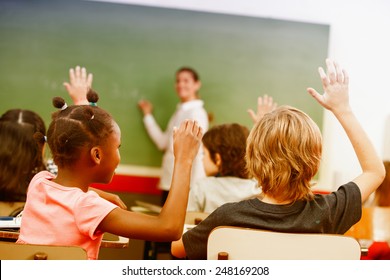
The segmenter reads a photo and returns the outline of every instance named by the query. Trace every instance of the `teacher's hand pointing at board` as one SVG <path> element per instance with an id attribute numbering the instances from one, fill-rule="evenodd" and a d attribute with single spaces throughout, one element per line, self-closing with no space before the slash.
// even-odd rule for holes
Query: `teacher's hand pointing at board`
<path id="1" fill-rule="evenodd" d="M 144 115 L 144 116 L 152 113 L 153 109 L 153 105 L 147 100 L 140 100 L 138 103 L 138 107 L 140 108 Z"/>

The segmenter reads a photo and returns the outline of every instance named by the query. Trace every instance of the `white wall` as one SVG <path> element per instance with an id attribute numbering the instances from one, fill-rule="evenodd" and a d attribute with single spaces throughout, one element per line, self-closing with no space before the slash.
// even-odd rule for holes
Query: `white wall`
<path id="1" fill-rule="evenodd" d="M 371 138 L 379 154 L 383 158 L 390 159 L 390 88 L 390 77 L 390 1 L 384 0 L 327 0 L 321 1 L 309 0 L 193 0 L 118 0 L 117 2 L 164 7 L 264 17 L 314 23 L 330 24 L 331 28 L 329 48 L 329 56 L 339 62 L 350 74 L 351 103 L 358 118 Z M 351 179 L 360 172 L 360 168 L 352 149 L 344 133 L 332 115 L 325 111 L 323 132 L 324 142 L 324 154 L 319 185 L 323 189 L 334 189 L 339 184 Z"/>

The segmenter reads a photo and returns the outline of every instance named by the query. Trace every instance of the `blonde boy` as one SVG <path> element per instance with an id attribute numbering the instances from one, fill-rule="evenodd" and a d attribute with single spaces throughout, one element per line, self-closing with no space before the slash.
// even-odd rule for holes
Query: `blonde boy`
<path id="1" fill-rule="evenodd" d="M 295 108 L 284 106 L 264 115 L 254 126 L 248 138 L 246 155 L 247 167 L 262 187 L 262 195 L 256 198 L 235 203 L 228 203 L 215 210 L 211 215 L 196 227 L 184 234 L 182 239 L 172 243 L 172 254 L 178 257 L 187 257 L 191 259 L 205 259 L 207 255 L 207 242 L 208 236 L 212 229 L 220 225 L 256 228 L 281 232 L 324 233 L 331 233 L 342 234 L 360 219 L 361 215 L 362 202 L 377 188 L 384 179 L 385 173 L 383 165 L 372 144 L 353 113 L 349 104 L 348 75 L 338 64 L 328 59 L 327 63 L 327 75 L 321 67 L 319 71 L 324 91 L 322 95 L 312 88 L 306 90 L 325 108 L 331 111 L 343 127 L 353 147 L 363 172 L 354 179 L 339 187 L 338 190 L 328 195 L 313 195 L 310 189 L 310 181 L 318 170 L 320 164 L 322 144 L 320 131 L 317 126 L 306 114 Z"/>

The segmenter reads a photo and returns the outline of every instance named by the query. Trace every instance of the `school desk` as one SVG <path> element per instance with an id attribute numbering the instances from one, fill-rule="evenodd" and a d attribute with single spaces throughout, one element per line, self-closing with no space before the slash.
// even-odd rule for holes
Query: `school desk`
<path id="1" fill-rule="evenodd" d="M 100 247 L 103 248 L 127 248 L 129 245 L 129 239 L 127 238 L 106 233 L 103 237 L 103 239 Z M 17 240 L 19 236 L 19 232 L 17 231 L 10 231 L 0 230 L 0 239 L 9 239 L 10 241 L 14 240 L 16 241 Z"/>

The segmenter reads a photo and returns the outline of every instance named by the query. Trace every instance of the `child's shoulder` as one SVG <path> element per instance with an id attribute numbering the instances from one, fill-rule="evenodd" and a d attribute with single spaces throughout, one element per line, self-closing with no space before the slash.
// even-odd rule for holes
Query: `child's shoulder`
<path id="1" fill-rule="evenodd" d="M 39 172 L 33 177 L 31 181 L 31 185 L 32 185 L 45 181 L 51 180 L 56 176 L 48 171 L 44 170 Z"/>

